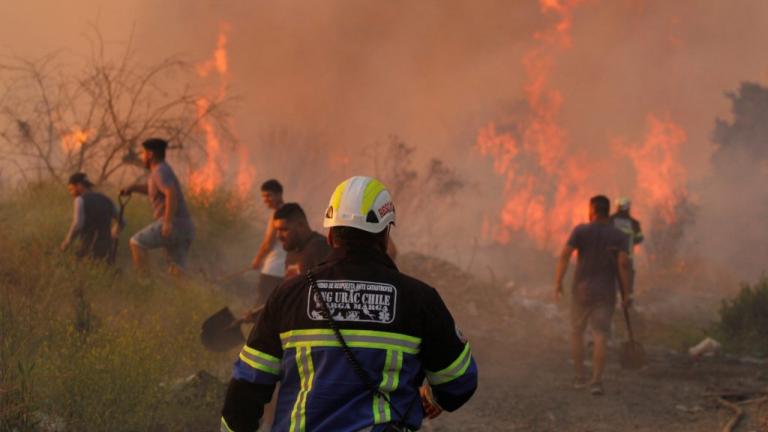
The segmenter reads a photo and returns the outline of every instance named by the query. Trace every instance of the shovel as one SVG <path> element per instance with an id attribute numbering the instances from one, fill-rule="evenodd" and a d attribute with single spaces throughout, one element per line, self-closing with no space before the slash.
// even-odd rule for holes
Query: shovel
<path id="1" fill-rule="evenodd" d="M 628 341 L 624 342 L 621 347 L 620 360 L 621 367 L 625 369 L 641 369 L 646 363 L 646 355 L 643 346 L 638 342 L 634 338 L 633 332 L 630 320 L 628 307 L 622 304 L 622 307 L 628 333 Z"/>
<path id="2" fill-rule="evenodd" d="M 130 201 L 131 195 L 118 194 L 118 201 L 120 206 L 118 218 L 118 236 L 114 238 L 109 253 L 107 261 L 110 264 L 114 264 L 116 259 L 118 249 L 119 237 L 120 232 L 122 229 L 123 220 L 125 208 L 129 201 Z"/>
<path id="3" fill-rule="evenodd" d="M 245 344 L 245 339 L 241 330 L 241 325 L 246 322 L 243 318 L 236 318 L 228 307 L 224 307 L 205 320 L 202 326 L 201 333 L 201 342 L 208 350 L 216 352 L 224 352 L 236 347 L 240 347 Z M 258 314 L 263 310 L 263 306 L 253 311 L 254 319 L 258 318 Z"/>

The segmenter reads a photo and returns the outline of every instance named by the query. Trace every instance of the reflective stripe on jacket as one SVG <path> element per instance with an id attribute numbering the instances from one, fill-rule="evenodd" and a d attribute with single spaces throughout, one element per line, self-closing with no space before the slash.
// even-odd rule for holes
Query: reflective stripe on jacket
<path id="1" fill-rule="evenodd" d="M 615 227 L 619 229 L 627 235 L 629 240 L 629 244 L 627 253 L 630 258 L 632 258 L 634 253 L 634 246 L 641 243 L 644 239 L 644 238 L 639 221 L 638 221 L 627 214 L 617 213 L 611 216 L 611 219 Z"/>
<path id="2" fill-rule="evenodd" d="M 477 366 L 472 356 L 470 346 L 457 330 L 453 319 L 436 290 L 417 280 L 400 273 L 386 254 L 377 250 L 351 251 L 335 249 L 328 262 L 312 271 L 318 287 L 310 290 L 304 275 L 287 280 L 272 295 L 235 364 L 223 412 L 222 431 L 255 431 L 262 413 L 263 404 L 269 401 L 276 383 L 281 382 L 272 431 L 379 431 L 388 422 L 399 421 L 402 414 L 408 427 L 415 430 L 421 426 L 423 414 L 418 390 L 425 378 L 430 383 L 435 401 L 448 411 L 456 410 L 471 397 L 477 386 Z M 391 401 L 393 407 L 381 396 L 373 394 L 353 369 L 334 333 L 321 313 L 318 295 L 323 296 L 349 347 L 365 373 Z"/>

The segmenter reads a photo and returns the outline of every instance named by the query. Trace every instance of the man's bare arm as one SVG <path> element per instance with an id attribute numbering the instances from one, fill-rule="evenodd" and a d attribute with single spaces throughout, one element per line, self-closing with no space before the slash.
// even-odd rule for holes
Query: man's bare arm
<path id="1" fill-rule="evenodd" d="M 257 253 L 252 262 L 252 268 L 257 270 L 261 269 L 264 260 L 273 247 L 275 239 L 275 234 L 272 221 L 272 216 L 270 216 L 268 227 L 266 231 L 265 236 L 259 249 Z"/>
<path id="2" fill-rule="evenodd" d="M 573 253 L 575 249 L 571 245 L 566 245 L 563 249 L 560 255 L 558 262 L 556 273 L 556 281 L 555 294 L 558 299 L 561 296 L 563 291 L 562 286 L 562 282 L 565 275 L 569 266 L 570 260 Z"/>
<path id="3" fill-rule="evenodd" d="M 121 194 L 129 194 L 133 193 L 148 194 L 148 188 L 147 184 L 133 184 L 121 190 Z"/>
<path id="4" fill-rule="evenodd" d="M 80 232 L 84 224 L 85 218 L 84 202 L 81 196 L 74 200 L 73 221 L 64 240 L 60 246 L 60 250 L 64 251 L 77 236 Z"/>

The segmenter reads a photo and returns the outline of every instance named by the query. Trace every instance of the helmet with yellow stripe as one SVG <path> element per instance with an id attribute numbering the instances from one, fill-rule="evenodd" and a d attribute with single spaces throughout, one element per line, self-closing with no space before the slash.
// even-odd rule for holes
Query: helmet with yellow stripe
<path id="1" fill-rule="evenodd" d="M 630 209 L 631 203 L 630 199 L 626 197 L 620 197 L 617 201 L 618 206 L 619 210 L 624 211 L 626 211 Z"/>
<path id="2" fill-rule="evenodd" d="M 346 180 L 337 186 L 330 200 L 325 216 L 323 227 L 328 228 L 342 226 L 355 228 L 373 233 L 383 232 L 391 224 L 395 224 L 395 208 L 390 194 L 385 185 L 374 178 L 365 176 L 355 176 Z"/>

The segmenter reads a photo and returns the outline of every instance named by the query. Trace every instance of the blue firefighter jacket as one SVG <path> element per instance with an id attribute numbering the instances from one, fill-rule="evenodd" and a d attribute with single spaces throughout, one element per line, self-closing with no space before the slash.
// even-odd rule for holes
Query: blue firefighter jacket
<path id="1" fill-rule="evenodd" d="M 457 329 L 451 315 L 436 290 L 424 283 L 399 272 L 387 255 L 379 250 L 345 250 L 336 248 L 327 262 L 312 271 L 317 286 L 311 289 L 304 275 L 287 280 L 273 293 L 235 363 L 222 414 L 222 431 L 256 431 L 265 406 L 271 399 L 276 383 L 280 382 L 273 431 L 354 432 L 383 430 L 385 423 L 401 420 L 412 430 L 420 428 L 423 416 L 418 389 L 426 378 L 436 402 L 445 410 L 452 411 L 464 404 L 476 390 L 478 371 L 469 344 Z M 348 345 L 368 376 L 391 401 L 392 407 L 382 397 L 375 395 L 356 373 L 324 317 L 317 294 L 323 296 Z"/>

